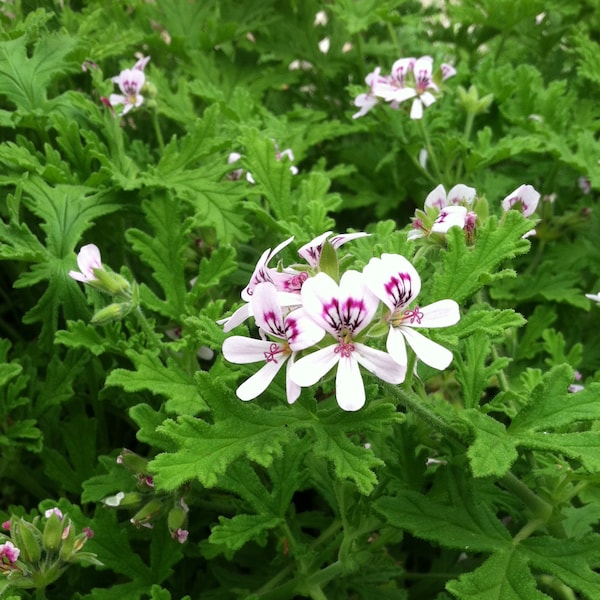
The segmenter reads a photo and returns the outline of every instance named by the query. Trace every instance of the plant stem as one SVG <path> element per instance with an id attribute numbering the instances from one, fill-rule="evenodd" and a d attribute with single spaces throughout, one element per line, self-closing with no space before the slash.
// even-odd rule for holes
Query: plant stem
<path id="1" fill-rule="evenodd" d="M 164 141 L 159 123 L 158 118 L 157 110 L 155 108 L 152 112 L 152 120 L 157 140 L 161 154 L 164 152 Z"/>
<path id="2" fill-rule="evenodd" d="M 427 130 L 424 123 L 423 119 L 418 119 L 419 126 L 428 155 L 428 157 L 431 162 L 433 169 L 434 175 L 437 179 L 437 183 L 445 183 L 441 173 L 437 159 L 436 155 L 431 144 Z"/>

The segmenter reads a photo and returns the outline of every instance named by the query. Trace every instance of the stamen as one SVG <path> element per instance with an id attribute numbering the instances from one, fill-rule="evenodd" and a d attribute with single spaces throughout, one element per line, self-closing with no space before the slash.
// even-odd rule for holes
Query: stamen
<path id="1" fill-rule="evenodd" d="M 275 355 L 283 352 L 282 347 L 276 343 L 272 343 L 269 348 L 269 352 L 264 352 L 266 362 L 273 362 L 277 363 Z"/>
<path id="2" fill-rule="evenodd" d="M 415 305 L 414 309 L 405 311 L 403 320 L 410 320 L 411 325 L 416 322 L 420 325 L 425 314 L 420 310 L 418 305 Z"/>
<path id="3" fill-rule="evenodd" d="M 355 349 L 355 345 L 350 342 L 345 342 L 343 338 L 339 338 L 339 343 L 334 350 L 334 354 L 341 354 L 342 357 L 346 358 L 350 357 L 352 353 Z"/>

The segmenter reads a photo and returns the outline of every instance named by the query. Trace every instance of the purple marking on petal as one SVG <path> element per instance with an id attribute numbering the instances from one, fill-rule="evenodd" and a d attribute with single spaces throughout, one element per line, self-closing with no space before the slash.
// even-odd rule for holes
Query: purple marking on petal
<path id="1" fill-rule="evenodd" d="M 277 316 L 273 311 L 268 311 L 263 313 L 263 317 L 265 321 L 269 328 L 270 332 L 279 337 L 285 337 L 285 333 L 281 323 L 278 321 Z"/>
<path id="2" fill-rule="evenodd" d="M 352 332 L 359 328 L 366 315 L 366 308 L 363 299 L 355 299 L 350 297 L 344 301 L 342 308 L 341 315 L 342 322 L 345 328 L 346 328 Z"/>
<path id="3" fill-rule="evenodd" d="M 386 294 L 393 299 L 395 308 L 400 307 L 409 302 L 412 296 L 412 280 L 410 274 L 398 271 L 397 276 L 392 276 L 388 282 L 384 286 Z"/>
<path id="4" fill-rule="evenodd" d="M 293 343 L 298 336 L 300 332 L 298 325 L 298 323 L 296 319 L 292 317 L 287 317 L 285 320 L 285 336 L 289 343 Z"/>
<path id="5" fill-rule="evenodd" d="M 340 331 L 342 327 L 342 321 L 339 310 L 339 303 L 337 298 L 332 298 L 331 301 L 326 304 L 323 304 L 322 317 L 327 324 L 332 328 L 338 331 Z"/>

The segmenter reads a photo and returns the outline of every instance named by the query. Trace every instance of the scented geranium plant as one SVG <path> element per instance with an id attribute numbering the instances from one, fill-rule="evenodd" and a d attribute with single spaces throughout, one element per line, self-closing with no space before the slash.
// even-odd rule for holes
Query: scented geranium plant
<path id="1" fill-rule="evenodd" d="M 76 4 L 49 2 L 2 2 L 0 9 L 0 251 L 3 298 L 0 320 L 0 598 L 9 600 L 384 599 L 413 600 L 598 600 L 600 588 L 600 344 L 600 213 L 595 204 L 600 183 L 598 35 L 594 3 L 378 0 L 239 3 L 229 0 Z"/>

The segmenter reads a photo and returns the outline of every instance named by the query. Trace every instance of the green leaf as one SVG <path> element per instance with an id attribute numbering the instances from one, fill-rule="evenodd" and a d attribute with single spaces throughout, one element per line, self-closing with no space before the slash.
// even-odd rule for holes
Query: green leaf
<path id="1" fill-rule="evenodd" d="M 563 364 L 555 367 L 543 375 L 542 381 L 536 386 L 531 394 L 528 404 L 522 408 L 514 418 L 509 428 L 509 433 L 519 435 L 524 432 L 553 429 L 580 421 L 590 421 L 600 418 L 600 404 L 597 399 L 600 389 L 600 383 L 592 383 L 579 393 L 568 393 L 567 388 L 573 381 L 573 369 L 568 365 Z"/>
<path id="2" fill-rule="evenodd" d="M 246 153 L 243 159 L 244 163 L 256 182 L 256 189 L 264 195 L 275 218 L 281 221 L 290 220 L 293 216 L 292 205 L 290 197 L 290 190 L 292 175 L 290 171 L 290 163 L 287 157 L 277 160 L 276 155 L 277 150 L 272 140 L 261 136 L 257 130 L 251 129 L 241 137 L 241 141 L 245 148 Z"/>
<path id="3" fill-rule="evenodd" d="M 596 473 L 600 472 L 600 440 L 597 431 L 589 431 L 578 433 L 544 433 L 520 434 L 514 438 L 519 445 L 532 449 L 545 450 L 562 454 L 571 458 L 576 459 L 582 463 L 584 469 L 592 473 Z"/>
<path id="4" fill-rule="evenodd" d="M 471 572 L 461 576 L 458 580 L 450 581 L 445 588 L 460 600 L 550 600 L 550 597 L 538 590 L 534 579 L 521 552 L 515 548 L 506 548 L 493 554 L 482 566 Z"/>
<path id="5" fill-rule="evenodd" d="M 56 333 L 55 338 L 55 343 L 74 348 L 85 348 L 93 354 L 97 356 L 105 352 L 109 345 L 106 340 L 99 333 L 99 329 L 80 320 L 78 321 L 67 321 L 67 330 L 61 330 Z"/>
<path id="6" fill-rule="evenodd" d="M 497 218 L 492 216 L 480 228 L 474 246 L 469 248 L 466 244 L 464 233 L 460 228 L 451 228 L 446 236 L 448 247 L 442 255 L 443 268 L 435 273 L 432 300 L 451 298 L 461 303 L 491 281 L 514 274 L 513 272 L 505 269 L 498 270 L 501 264 L 517 255 L 527 252 L 530 246 L 530 242 L 521 238 L 531 228 L 533 224 L 515 209 L 507 212 L 500 226 Z"/>
<path id="7" fill-rule="evenodd" d="M 191 291 L 191 296 L 196 299 L 201 297 L 207 293 L 211 288 L 216 288 L 223 279 L 232 273 L 238 268 L 236 260 L 236 253 L 234 247 L 221 245 L 211 253 L 209 258 L 204 257 L 201 259 L 198 276 Z"/>
<path id="8" fill-rule="evenodd" d="M 75 48 L 76 43 L 74 39 L 64 34 L 45 34 L 36 42 L 32 55 L 28 56 L 28 36 L 24 35 L 15 39 L 0 41 L 0 93 L 6 96 L 19 109 L 29 112 L 46 108 L 48 84 L 55 78 L 69 69 L 69 64 L 65 57 Z"/>
<path id="9" fill-rule="evenodd" d="M 208 539 L 210 543 L 215 544 L 222 545 L 231 550 L 237 550 L 250 541 L 255 541 L 260 547 L 266 544 L 268 531 L 280 525 L 283 521 L 281 518 L 263 514 L 253 515 L 242 514 L 229 519 L 219 515 L 219 525 L 214 526 Z"/>
<path id="10" fill-rule="evenodd" d="M 367 495 L 372 491 L 378 481 L 373 470 L 382 465 L 383 461 L 375 456 L 372 450 L 366 448 L 349 437 L 349 433 L 356 432 L 364 433 L 386 431 L 395 423 L 404 422 L 404 415 L 397 412 L 395 406 L 389 403 L 374 406 L 368 405 L 360 411 L 355 413 L 340 411 L 337 405 L 332 409 L 327 409 L 317 413 L 318 419 L 311 424 L 311 429 L 316 439 L 312 450 L 317 457 L 322 457 L 333 463 L 337 478 L 353 481 L 361 493 Z"/>
<path id="11" fill-rule="evenodd" d="M 176 422 L 168 420 L 157 430 L 172 440 L 178 447 L 177 452 L 159 454 L 151 463 L 151 470 L 156 473 L 155 482 L 160 489 L 173 490 L 189 480 L 198 479 L 206 487 L 217 486 L 219 476 L 225 472 L 230 464 L 244 456 L 264 466 L 272 464 L 273 458 L 282 454 L 283 446 L 298 424 L 293 412 L 285 406 L 270 410 L 263 409 L 256 403 L 243 403 L 235 397 L 234 393 L 220 382 L 212 379 L 208 373 L 201 371 L 198 375 L 203 392 L 213 413 L 213 426 L 204 420 L 182 417 Z"/>
<path id="12" fill-rule="evenodd" d="M 151 201 L 145 200 L 142 204 L 142 209 L 153 230 L 152 235 L 137 229 L 129 229 L 126 234 L 126 238 L 140 256 L 141 260 L 153 268 L 153 278 L 161 285 L 165 299 L 160 301 L 160 313 L 178 322 L 185 311 L 185 300 L 188 289 L 188 283 L 186 279 L 184 253 L 189 244 L 188 234 L 191 224 L 190 220 L 183 219 L 178 209 L 178 202 L 164 194 L 155 194 Z"/>
<path id="13" fill-rule="evenodd" d="M 492 339 L 499 338 L 505 335 L 508 329 L 517 328 L 523 326 L 526 321 L 520 314 L 511 309 L 494 309 L 486 304 L 477 304 L 472 306 L 466 314 L 461 315 L 461 321 L 452 327 L 452 334 L 460 338 L 468 337 L 476 332 L 484 332 L 487 338 Z"/>
<path id="14" fill-rule="evenodd" d="M 147 351 L 141 354 L 134 351 L 128 351 L 127 355 L 135 366 L 135 372 L 123 369 L 113 369 L 106 380 L 106 386 L 119 386 L 129 392 L 135 392 L 146 390 L 154 394 L 160 394 L 168 398 L 166 408 L 170 412 L 193 415 L 208 410 L 207 406 L 194 383 L 194 377 L 186 372 L 179 366 L 174 358 L 167 358 L 166 363 L 162 362 L 157 356 Z"/>
<path id="15" fill-rule="evenodd" d="M 515 441 L 507 434 L 505 426 L 491 417 L 483 414 L 475 409 L 469 409 L 459 413 L 471 426 L 476 439 L 470 446 L 467 454 L 470 460 L 474 477 L 483 477 L 492 476 L 501 477 L 505 475 L 518 456 L 515 446 Z"/>
<path id="16" fill-rule="evenodd" d="M 389 523 L 395 527 L 407 530 L 417 537 L 438 543 L 443 546 L 469 552 L 502 550 L 511 546 L 511 536 L 487 505 L 478 497 L 477 488 L 470 480 L 452 470 L 446 479 L 449 496 L 449 503 L 444 503 L 412 490 L 401 490 L 397 496 L 380 498 L 374 505 L 377 511 L 384 515 Z"/>
<path id="17" fill-rule="evenodd" d="M 600 536 L 596 534 L 590 534 L 578 539 L 556 539 L 549 536 L 539 537 L 531 537 L 523 541 L 520 546 L 521 551 L 528 558 L 530 563 L 545 573 L 553 574 L 559 578 L 567 585 L 580 593 L 589 600 L 593 600 L 597 598 L 600 587 L 600 574 L 594 570 L 600 562 Z"/>
<path id="18" fill-rule="evenodd" d="M 455 355 L 455 361 L 457 368 L 457 379 L 461 386 L 465 408 L 474 408 L 479 406 L 483 393 L 489 385 L 490 379 L 509 364 L 510 360 L 506 358 L 498 358 L 486 366 L 487 357 L 490 351 L 491 342 L 486 332 L 480 331 L 470 336 L 464 343 L 464 353 Z"/>

